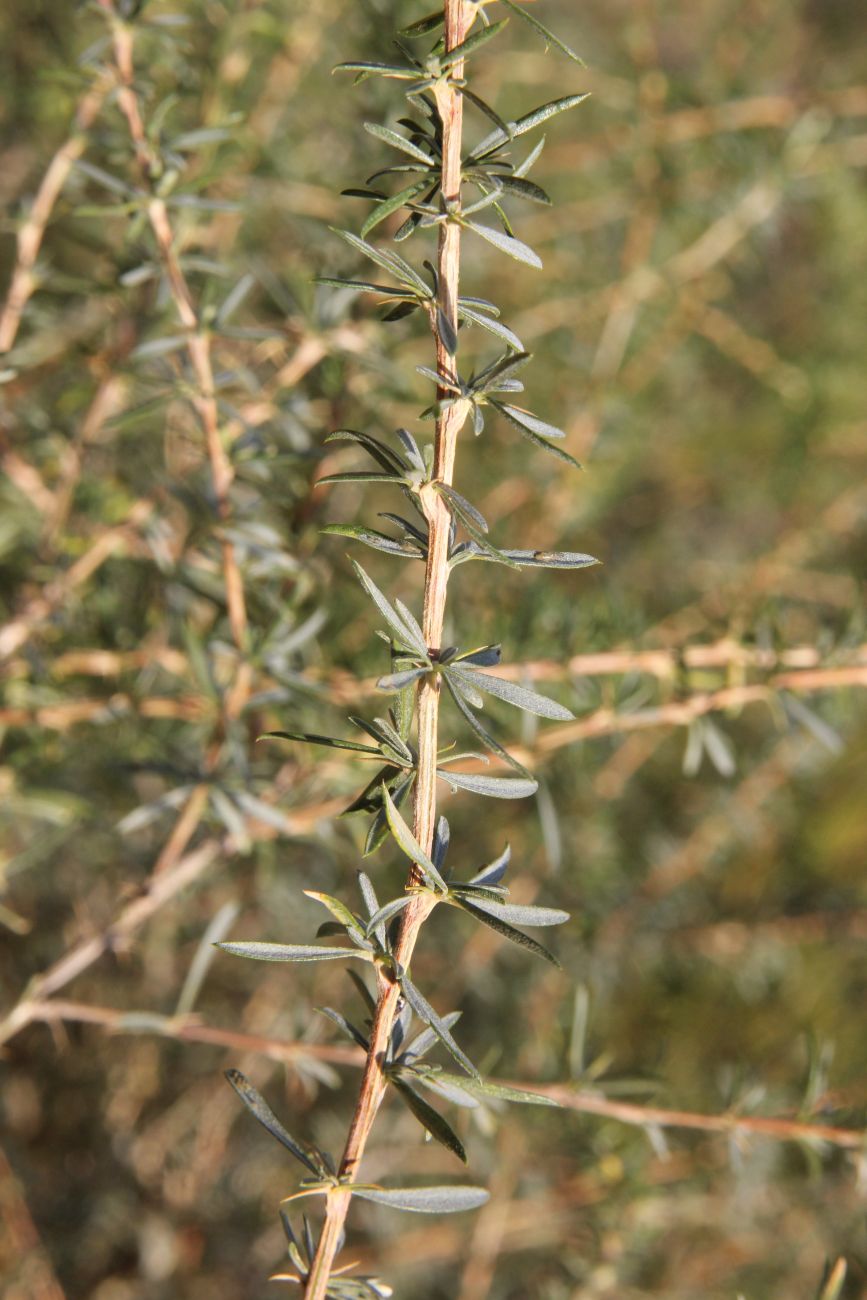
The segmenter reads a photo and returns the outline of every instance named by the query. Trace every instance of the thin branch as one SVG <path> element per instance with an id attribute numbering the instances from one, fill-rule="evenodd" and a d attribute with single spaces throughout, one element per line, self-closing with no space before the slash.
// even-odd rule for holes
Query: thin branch
<path id="1" fill-rule="evenodd" d="M 343 1184 L 354 1181 L 387 1083 L 380 1066 L 389 1043 L 400 996 L 400 985 L 381 970 L 378 974 L 378 996 L 363 1078 L 339 1172 Z M 418 762 L 414 812 L 414 835 L 425 852 L 431 851 L 436 817 L 436 769 L 440 690 L 439 675 L 432 674 L 422 679 L 417 698 Z M 423 491 L 422 502 L 429 528 L 422 625 L 425 642 L 432 656 L 440 651 L 448 578 L 449 512 L 441 494 L 428 485 Z M 463 61 L 457 62 L 450 77 L 436 84 L 436 102 L 442 128 L 442 193 L 445 203 L 461 207 L 463 98 L 453 84 L 462 77 Z M 325 1221 L 305 1289 L 306 1300 L 325 1300 L 329 1279 L 340 1246 L 352 1191 L 341 1185 L 327 1196 Z M 452 334 L 457 338 L 457 309 L 460 265 L 460 224 L 444 220 L 440 225 L 438 256 L 439 309 L 449 320 Z M 465 418 L 459 404 L 447 406 L 438 416 L 435 431 L 433 478 L 441 483 L 452 484 L 458 432 Z M 419 893 L 404 910 L 393 954 L 399 968 L 408 968 L 420 930 L 435 903 L 429 894 Z M 448 52 L 462 43 L 477 13 L 476 7 L 463 0 L 444 0 L 445 47 Z M 454 373 L 456 363 L 434 322 L 438 374 Z M 407 883 L 417 883 L 414 867 Z M 441 390 L 438 395 L 443 400 L 448 394 Z"/>
<path id="2" fill-rule="evenodd" d="M 118 102 L 127 124 L 142 180 L 149 194 L 146 211 L 162 260 L 170 293 L 179 319 L 186 332 L 186 348 L 197 385 L 194 403 L 203 429 L 219 519 L 225 527 L 231 512 L 230 493 L 234 470 L 222 442 L 211 354 L 210 336 L 200 320 L 191 292 L 176 252 L 173 232 L 165 200 L 156 193 L 153 182 L 159 171 L 159 160 L 146 135 L 134 83 L 133 38 L 132 28 L 119 17 L 114 0 L 97 0 L 110 20 L 115 58 L 119 77 Z M 239 657 L 239 666 L 235 681 L 225 703 L 227 719 L 236 718 L 243 709 L 250 692 L 251 667 L 246 658 L 248 630 L 245 593 L 234 545 L 224 533 L 221 539 L 223 573 L 230 626 Z"/>
<path id="3" fill-rule="evenodd" d="M 0 315 L 0 354 L 10 351 L 15 343 L 24 310 L 39 282 L 34 270 L 47 226 L 59 196 L 73 167 L 84 151 L 89 128 L 93 125 L 114 79 L 111 74 L 102 74 L 84 95 L 76 110 L 73 132 L 53 157 L 42 179 L 31 207 L 18 231 L 16 257 L 7 298 Z"/>
<path id="4" fill-rule="evenodd" d="M 563 1108 L 636 1127 L 677 1129 L 736 1136 L 743 1135 L 783 1142 L 803 1142 L 859 1151 L 867 1150 L 867 1133 L 861 1130 L 781 1116 L 769 1117 L 730 1111 L 716 1115 L 617 1100 L 576 1083 L 528 1084 L 521 1081 L 496 1079 L 493 1083 L 546 1096 Z M 351 1047 L 284 1040 L 208 1026 L 197 1017 L 166 1017 L 155 1013 L 119 1011 L 113 1008 L 57 1000 L 31 1005 L 31 1021 L 46 1023 L 69 1022 L 93 1024 L 112 1034 L 153 1035 L 183 1042 L 194 1042 L 259 1054 L 292 1065 L 307 1057 L 338 1065 L 357 1067 L 366 1063 L 361 1051 Z"/>

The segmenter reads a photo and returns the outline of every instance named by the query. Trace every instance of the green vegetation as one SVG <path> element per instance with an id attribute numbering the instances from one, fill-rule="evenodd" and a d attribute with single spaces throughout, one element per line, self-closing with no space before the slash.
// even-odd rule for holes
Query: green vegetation
<path id="1" fill-rule="evenodd" d="M 504 644 L 510 669 L 482 711 L 443 701 L 460 748 L 476 748 L 479 721 L 511 757 L 464 775 L 540 783 L 519 803 L 438 787 L 460 882 L 512 844 L 509 904 L 572 916 L 547 942 L 563 969 L 532 959 L 481 922 L 465 888 L 426 922 L 407 990 L 416 1010 L 494 1082 L 485 1093 L 440 1045 L 417 1061 L 400 1057 L 362 1168 L 368 1202 L 352 1206 L 347 1260 L 417 1300 L 857 1297 L 867 1281 L 861 1166 L 867 1056 L 861 1031 L 865 851 L 864 408 L 867 74 L 854 7 L 762 0 L 707 0 L 690 7 L 538 1 L 531 12 L 583 55 L 586 70 L 545 45 L 518 17 L 469 59 L 470 90 L 509 124 L 556 96 L 591 94 L 580 110 L 551 117 L 531 178 L 554 200 L 506 201 L 525 254 L 508 260 L 490 208 L 469 218 L 495 238 L 465 234 L 460 293 L 496 300 L 501 317 L 458 303 L 461 375 L 526 344 L 529 426 L 496 411 L 486 379 L 449 396 L 469 399 L 454 494 L 440 494 L 470 549 L 501 548 L 513 564 L 464 563 L 449 588 L 444 644 Z M 363 862 L 381 902 L 400 894 L 400 845 L 415 830 L 399 745 L 345 724 L 382 716 L 382 645 L 370 636 L 372 604 L 344 556 L 349 546 L 392 612 L 418 608 L 424 566 L 357 548 L 346 531 L 414 560 L 423 548 L 385 519 L 419 467 L 392 430 L 432 437 L 417 412 L 432 400 L 431 283 L 387 279 L 398 319 L 382 325 L 375 299 L 333 282 L 385 277 L 337 227 L 385 250 L 407 212 L 337 190 L 379 170 L 393 142 L 362 119 L 400 131 L 402 82 L 330 75 L 338 62 L 392 59 L 388 34 L 425 16 L 425 3 L 200 0 L 30 5 L 14 0 L 0 14 L 5 225 L 0 251 L 0 457 L 2 946 L 3 1275 L 9 1295 L 113 1299 L 264 1295 L 286 1258 L 276 1207 L 314 1147 L 340 1153 L 358 1092 L 362 1052 L 340 1032 L 358 997 L 339 961 L 263 966 L 215 954 L 217 942 L 311 945 L 326 895 L 363 910 L 353 893 L 371 818 L 339 815 L 359 796 L 359 750 L 255 740 L 266 731 L 334 737 L 389 758 L 393 799 L 373 826 L 384 847 Z M 492 1198 L 472 1214 L 430 1219 L 395 1214 L 377 1189 L 460 1184 L 459 1154 Z M 365 447 L 325 436 L 350 425 L 390 447 L 381 481 L 361 481 Z M 271 1129 L 275 1111 L 294 1158 L 248 1121 L 221 1076 L 224 1069 Z M 573 720 L 516 715 L 506 695 L 553 699 Z M 583 472 L 525 445 L 555 428 Z M 436 891 L 444 859 L 409 848 Z M 598 556 L 603 565 L 558 573 L 561 553 Z M 506 1106 L 518 1086 L 560 1106 Z M 502 129 L 472 103 L 473 138 Z M 426 667 L 410 643 L 392 672 Z M 396 251 L 420 266 L 421 230 Z M 428 182 L 401 202 L 430 202 Z"/>

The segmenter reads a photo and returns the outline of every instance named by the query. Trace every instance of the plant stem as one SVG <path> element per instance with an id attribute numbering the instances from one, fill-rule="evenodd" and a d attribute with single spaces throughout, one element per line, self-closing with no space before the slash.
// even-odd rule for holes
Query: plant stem
<path id="1" fill-rule="evenodd" d="M 339 1172 L 342 1182 L 354 1181 L 387 1084 L 381 1068 L 400 1001 L 400 986 L 388 972 L 378 971 L 378 999 L 362 1081 Z M 418 767 L 414 811 L 414 833 L 422 849 L 430 853 L 436 819 L 436 769 L 440 688 L 438 673 L 423 679 L 418 692 Z M 422 622 L 425 641 L 432 656 L 440 652 L 448 581 L 449 512 L 441 496 L 429 486 L 421 494 L 429 529 Z M 445 200 L 460 205 L 462 146 L 462 98 L 450 78 L 436 87 L 436 101 L 442 124 L 442 193 Z M 335 1257 L 340 1247 L 352 1192 L 340 1186 L 328 1194 L 325 1221 L 305 1290 L 305 1300 L 325 1300 Z M 447 221 L 440 223 L 438 258 L 440 307 L 457 335 L 457 309 L 460 263 L 460 224 Z M 450 405 L 438 416 L 435 433 L 433 479 L 452 484 L 457 437 L 464 418 L 458 407 Z M 417 894 L 404 910 L 394 951 L 395 962 L 401 968 L 409 966 L 421 927 L 436 903 L 429 894 Z M 464 0 L 444 0 L 446 50 L 461 45 L 477 11 Z M 455 357 L 447 351 L 434 322 L 438 373 L 451 374 L 455 369 Z M 418 884 L 417 870 L 413 867 L 407 885 Z M 454 66 L 453 78 L 462 77 L 461 63 Z"/>
<path id="2" fill-rule="evenodd" d="M 197 389 L 192 399 L 203 430 L 219 520 L 225 526 L 230 516 L 229 492 L 235 474 L 222 442 L 209 336 L 200 319 L 188 284 L 175 249 L 174 237 L 166 203 L 157 191 L 155 181 L 162 169 L 161 160 L 147 137 L 135 89 L 132 29 L 118 15 L 114 0 L 97 0 L 110 20 L 115 61 L 119 77 L 118 102 L 127 124 L 139 170 L 149 194 L 146 211 L 161 257 L 175 310 L 187 334 L 186 346 Z M 225 701 L 226 720 L 230 721 L 240 715 L 249 695 L 252 668 L 246 658 L 248 624 L 242 576 L 233 543 L 224 535 L 220 540 L 224 582 L 229 621 L 239 660 L 237 673 Z"/>

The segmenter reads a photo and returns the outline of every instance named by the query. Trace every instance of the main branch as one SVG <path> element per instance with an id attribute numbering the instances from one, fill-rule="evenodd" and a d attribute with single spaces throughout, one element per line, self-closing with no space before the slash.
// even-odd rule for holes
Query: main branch
<path id="1" fill-rule="evenodd" d="M 380 970 L 377 1004 L 363 1077 L 339 1173 L 343 1184 L 354 1181 L 387 1083 L 382 1068 L 400 999 L 400 986 L 389 974 Z M 431 488 L 423 492 L 423 504 L 429 527 L 423 610 L 423 632 L 432 659 L 440 652 L 447 591 L 450 516 L 442 497 Z M 436 819 L 436 771 L 440 686 L 438 674 L 423 679 L 418 694 L 418 767 L 414 813 L 415 837 L 426 852 L 430 853 Z M 455 64 L 450 78 L 436 86 L 436 101 L 442 124 L 442 195 L 447 206 L 461 204 L 462 99 L 453 82 L 462 76 L 462 63 Z M 352 1192 L 342 1185 L 328 1194 L 325 1221 L 305 1291 L 306 1300 L 325 1300 L 334 1260 L 339 1249 Z M 456 338 L 460 256 L 460 225 L 444 220 L 440 225 L 438 256 L 440 309 L 447 315 Z M 433 477 L 441 483 L 452 484 L 457 438 L 464 417 L 458 408 L 452 405 L 444 407 L 436 422 Z M 404 910 L 394 953 L 396 963 L 401 967 L 409 966 L 420 930 L 435 903 L 428 894 L 417 894 Z M 466 0 L 444 0 L 446 50 L 454 49 L 463 42 L 476 11 Z M 448 350 L 434 323 L 438 372 L 446 376 L 455 372 L 456 358 Z M 411 872 L 408 885 L 417 884 L 416 874 Z"/>

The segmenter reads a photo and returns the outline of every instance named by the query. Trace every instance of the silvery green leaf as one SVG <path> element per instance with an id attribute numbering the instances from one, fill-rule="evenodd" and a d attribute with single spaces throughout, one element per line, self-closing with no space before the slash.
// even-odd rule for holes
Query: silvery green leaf
<path id="1" fill-rule="evenodd" d="M 511 852 L 510 845 L 506 845 L 502 853 L 496 858 L 486 865 L 468 882 L 475 885 L 497 885 L 504 876 L 511 859 Z"/>
<path id="2" fill-rule="evenodd" d="M 533 778 L 515 778 L 488 776 L 479 774 L 459 773 L 438 769 L 437 775 L 451 787 L 487 797 L 506 799 L 519 799 L 529 797 L 535 793 L 539 785 Z"/>
<path id="3" fill-rule="evenodd" d="M 442 871 L 447 856 L 450 840 L 450 831 L 449 822 L 444 816 L 440 815 L 435 829 L 431 857 L 438 869 Z"/>
<path id="4" fill-rule="evenodd" d="M 416 652 L 421 658 L 427 661 L 427 648 L 422 637 L 418 634 L 417 627 L 411 628 L 400 616 L 376 585 L 357 562 L 352 561 L 353 567 L 361 583 L 400 642 Z"/>
<path id="5" fill-rule="evenodd" d="M 540 186 L 521 177 L 507 175 L 500 178 L 499 182 L 506 194 L 521 198 L 547 206 L 551 206 L 551 199 Z"/>
<path id="6" fill-rule="evenodd" d="M 447 314 L 441 307 L 437 306 L 436 313 L 436 330 L 443 347 L 447 354 L 452 357 L 456 356 L 458 349 L 458 335 L 452 322 Z"/>
<path id="7" fill-rule="evenodd" d="M 498 665 L 501 661 L 502 651 L 500 644 L 494 644 L 485 646 L 460 654 L 454 662 L 468 664 L 478 667 L 489 667 Z"/>
<path id="8" fill-rule="evenodd" d="M 469 900 L 476 907 L 509 924 L 545 927 L 562 924 L 570 919 L 570 913 L 561 910 L 541 907 L 496 902 L 474 895 Z M 460 886 L 454 886 L 454 892 L 460 896 Z"/>
<path id="9" fill-rule="evenodd" d="M 564 462 L 577 469 L 581 469 L 580 463 L 571 455 L 536 433 L 526 425 L 514 419 L 506 405 L 493 398 L 489 398 L 489 404 L 494 407 L 519 429 L 522 435 L 529 441 L 541 449 L 548 451 Z"/>
<path id="10" fill-rule="evenodd" d="M 545 141 L 544 135 L 537 143 L 523 161 L 514 169 L 513 176 L 519 178 L 525 177 L 529 171 L 535 164 L 544 149 Z"/>
<path id="11" fill-rule="evenodd" d="M 324 906 L 347 931 L 355 939 L 363 941 L 365 936 L 363 927 L 359 924 L 359 919 L 338 899 L 327 894 L 311 890 L 304 890 L 303 893 L 308 897 Z"/>
<path id="12" fill-rule="evenodd" d="M 344 948 L 309 945 L 289 945 L 257 941 L 247 942 L 220 942 L 214 946 L 229 954 L 255 960 L 275 962 L 310 962 L 358 958 L 368 959 L 367 954 L 356 948 Z"/>
<path id="13" fill-rule="evenodd" d="M 376 247 L 353 233 L 335 228 L 330 229 L 351 246 L 402 282 L 418 291 L 426 299 L 429 295 L 429 290 L 424 281 L 405 260 L 391 250 Z"/>
<path id="14" fill-rule="evenodd" d="M 479 1100 L 463 1087 L 463 1081 L 470 1085 L 471 1081 L 464 1076 L 444 1076 L 441 1071 L 430 1071 L 423 1069 L 413 1072 L 419 1085 L 428 1089 L 438 1096 L 456 1106 L 467 1109 L 477 1109 L 479 1105 Z"/>
<path id="15" fill-rule="evenodd" d="M 334 71 L 355 71 L 361 75 L 355 80 L 360 80 L 373 75 L 380 75 L 385 77 L 406 80 L 416 80 L 419 74 L 418 70 L 400 65 L 395 65 L 371 61 L 351 61 L 342 63 L 336 66 Z"/>
<path id="16" fill-rule="evenodd" d="M 314 278 L 314 283 L 328 287 L 346 289 L 356 292 L 368 292 L 380 294 L 386 297 L 395 298 L 405 298 L 407 291 L 403 289 L 397 289 L 393 287 L 384 286 L 374 282 L 347 279 L 340 277 L 318 276 Z"/>
<path id="17" fill-rule="evenodd" d="M 465 85 L 459 87 L 461 95 L 473 104 L 494 124 L 495 128 L 503 132 L 506 137 L 510 138 L 510 130 L 508 124 L 491 105 L 478 96 Z"/>
<path id="18" fill-rule="evenodd" d="M 504 548 L 503 553 L 513 560 L 521 567 L 542 567 L 555 569 L 560 568 L 565 569 L 589 567 L 601 563 L 598 559 L 588 554 L 545 550 L 517 550 L 509 548 Z"/>
<path id="19" fill-rule="evenodd" d="M 534 953 L 559 969 L 561 965 L 550 952 L 535 940 L 512 926 L 480 908 L 465 898 L 455 900 L 455 905 L 473 916 L 479 921 L 503 936 Z"/>
<path id="20" fill-rule="evenodd" d="M 520 1088 L 516 1088 L 486 1080 L 464 1079 L 460 1076 L 452 1076 L 443 1072 L 439 1077 L 464 1089 L 468 1092 L 490 1097 L 495 1099 L 522 1104 L 527 1104 L 559 1108 L 562 1104 L 546 1096 Z"/>
<path id="21" fill-rule="evenodd" d="M 416 182 L 377 204 L 367 217 L 361 228 L 361 235 L 365 237 L 382 222 L 395 212 L 406 206 L 426 188 L 427 181 L 422 180 Z"/>
<path id="22" fill-rule="evenodd" d="M 397 453 L 378 439 L 367 433 L 349 429 L 340 429 L 332 432 L 325 439 L 326 444 L 333 441 L 344 441 L 355 442 L 362 446 L 386 469 L 400 477 L 410 468 L 409 464 Z"/>
<path id="23" fill-rule="evenodd" d="M 400 36 L 414 38 L 431 33 L 443 26 L 444 18 L 442 9 L 400 29 Z"/>
<path id="24" fill-rule="evenodd" d="M 401 427 L 396 430 L 396 435 L 403 447 L 410 465 L 415 468 L 424 471 L 425 465 L 423 456 L 415 439 L 407 429 Z"/>
<path id="25" fill-rule="evenodd" d="M 373 917 L 379 909 L 379 902 L 372 882 L 367 874 L 363 872 L 358 872 L 358 883 L 366 909 L 369 917 Z"/>
<path id="26" fill-rule="evenodd" d="M 388 1189 L 362 1184 L 354 1184 L 351 1189 L 354 1196 L 392 1208 L 412 1212 L 436 1214 L 461 1212 L 477 1209 L 488 1201 L 489 1193 L 482 1188 L 466 1186 L 445 1186 L 416 1189 Z"/>
<path id="27" fill-rule="evenodd" d="M 424 552 L 412 542 L 397 539 L 375 530 L 353 525 L 331 524 L 320 529 L 323 534 L 347 537 L 384 553 L 404 558 L 417 559 L 424 557 Z"/>
<path id="28" fill-rule="evenodd" d="M 398 673 L 388 674 L 378 679 L 376 684 L 378 689 L 388 692 L 397 692 L 423 677 L 430 671 L 428 667 L 408 669 Z"/>
<path id="29" fill-rule="evenodd" d="M 437 490 L 445 499 L 450 506 L 457 512 L 463 521 L 468 521 L 482 533 L 488 533 L 489 529 L 487 522 L 482 514 L 460 493 L 451 485 L 441 482 L 436 482 L 435 486 Z"/>
<path id="30" fill-rule="evenodd" d="M 488 242 L 518 261 L 535 268 L 541 268 L 543 264 L 538 255 L 527 245 L 521 241 L 498 230 L 472 221 L 467 221 L 466 225 L 473 231 Z"/>
<path id="31" fill-rule="evenodd" d="M 445 68 L 453 66 L 457 62 L 466 57 L 495 36 L 506 26 L 508 19 L 502 19 L 484 27 L 469 36 L 460 44 L 447 53 L 441 56 L 440 61 L 441 66 Z"/>
<path id="32" fill-rule="evenodd" d="M 553 45 L 573 61 L 585 68 L 586 65 L 579 55 L 557 36 L 546 27 L 531 13 L 513 0 L 501 0 L 504 4 L 540 35 L 547 44 Z"/>
<path id="33" fill-rule="evenodd" d="M 389 828 L 384 807 L 380 807 L 373 819 L 365 840 L 364 856 L 369 856 L 378 849 L 389 835 Z M 392 785 L 390 791 L 396 807 L 400 804 L 412 788 L 417 773 L 413 772 Z"/>
<path id="34" fill-rule="evenodd" d="M 457 682 L 451 675 L 445 674 L 446 685 L 455 703 L 465 719 L 487 747 L 523 776 L 533 783 L 533 794 L 538 785 L 526 768 L 517 760 L 492 736 L 478 719 L 466 701 L 462 683 Z"/>
<path id="35" fill-rule="evenodd" d="M 340 1013 L 329 1007 L 316 1008 L 337 1026 L 353 1041 L 366 1052 L 369 1046 L 368 1039 Z"/>
<path id="36" fill-rule="evenodd" d="M 447 892 L 448 887 L 434 864 L 419 844 L 399 812 L 386 787 L 383 786 L 382 795 L 384 811 L 391 832 L 401 850 L 420 868 L 430 887 L 439 892 Z"/>
<path id="37" fill-rule="evenodd" d="M 382 140 L 400 151 L 432 168 L 436 165 L 436 160 L 399 133 L 379 124 L 364 122 L 364 129 L 372 135 Z M 424 187 L 425 181 L 419 184 L 419 189 Z"/>
<path id="38" fill-rule="evenodd" d="M 415 1117 L 430 1135 L 458 1157 L 463 1163 L 467 1164 L 467 1155 L 462 1143 L 446 1120 L 407 1084 L 398 1078 L 392 1076 L 389 1081 Z"/>
<path id="39" fill-rule="evenodd" d="M 263 733 L 260 739 L 275 738 L 304 743 L 320 745 L 342 750 L 361 753 L 371 756 L 379 757 L 379 751 L 374 747 L 356 742 L 318 735 L 314 733 L 298 733 L 281 731 Z"/>
<path id="40" fill-rule="evenodd" d="M 368 923 L 366 930 L 367 935 L 377 932 L 381 947 L 385 948 L 385 924 L 402 911 L 411 900 L 411 894 L 392 900 L 375 912 Z"/>
<path id="41" fill-rule="evenodd" d="M 226 1078 L 246 1106 L 262 1126 L 294 1156 L 309 1172 L 318 1177 L 323 1173 L 322 1162 L 316 1159 L 288 1133 L 261 1095 L 238 1069 L 230 1069 L 225 1072 Z"/>
<path id="42" fill-rule="evenodd" d="M 563 97 L 545 104 L 509 124 L 512 137 L 517 137 L 525 134 L 553 116 L 577 106 L 590 97 L 587 92 Z M 481 158 L 491 151 L 499 148 L 507 142 L 508 138 L 500 131 L 494 131 L 473 150 L 473 158 Z"/>
<path id="43" fill-rule="evenodd" d="M 467 681 L 478 689 L 486 692 L 516 707 L 539 716 L 557 720 L 572 720 L 575 716 L 563 706 L 529 689 L 507 680 L 477 671 L 460 663 L 456 663 L 445 670 L 448 675 L 457 675 L 461 683 Z"/>
<path id="44" fill-rule="evenodd" d="M 406 999 L 418 1017 L 433 1030 L 443 1044 L 462 1068 L 471 1076 L 478 1077 L 477 1069 L 461 1049 L 450 1032 L 447 1020 L 439 1016 L 420 991 L 412 982 L 404 971 L 400 977 L 400 985 Z"/>
<path id="45" fill-rule="evenodd" d="M 407 1047 L 401 1058 L 401 1063 L 415 1062 L 420 1060 L 434 1048 L 439 1040 L 437 1032 L 431 1028 L 427 1028 L 419 1033 Z M 447 1014 L 441 1018 L 444 1025 L 449 1029 L 453 1028 L 463 1014 L 459 1011 L 455 1011 Z"/>
<path id="46" fill-rule="evenodd" d="M 463 304 L 459 304 L 458 309 L 459 320 L 476 324 L 518 351 L 523 350 L 523 344 L 519 337 L 510 329 L 497 320 L 487 316 L 483 313 Z"/>
<path id="47" fill-rule="evenodd" d="M 522 408 L 503 403 L 500 408 L 516 424 L 527 430 L 547 438 L 560 439 L 566 436 L 564 431 L 535 416 Z"/>
<path id="48" fill-rule="evenodd" d="M 191 1013 L 208 971 L 215 955 L 214 944 L 220 940 L 237 918 L 240 908 L 234 900 L 230 900 L 221 907 L 208 925 L 201 939 L 183 985 L 175 1010 L 175 1017 L 187 1015 Z"/>

